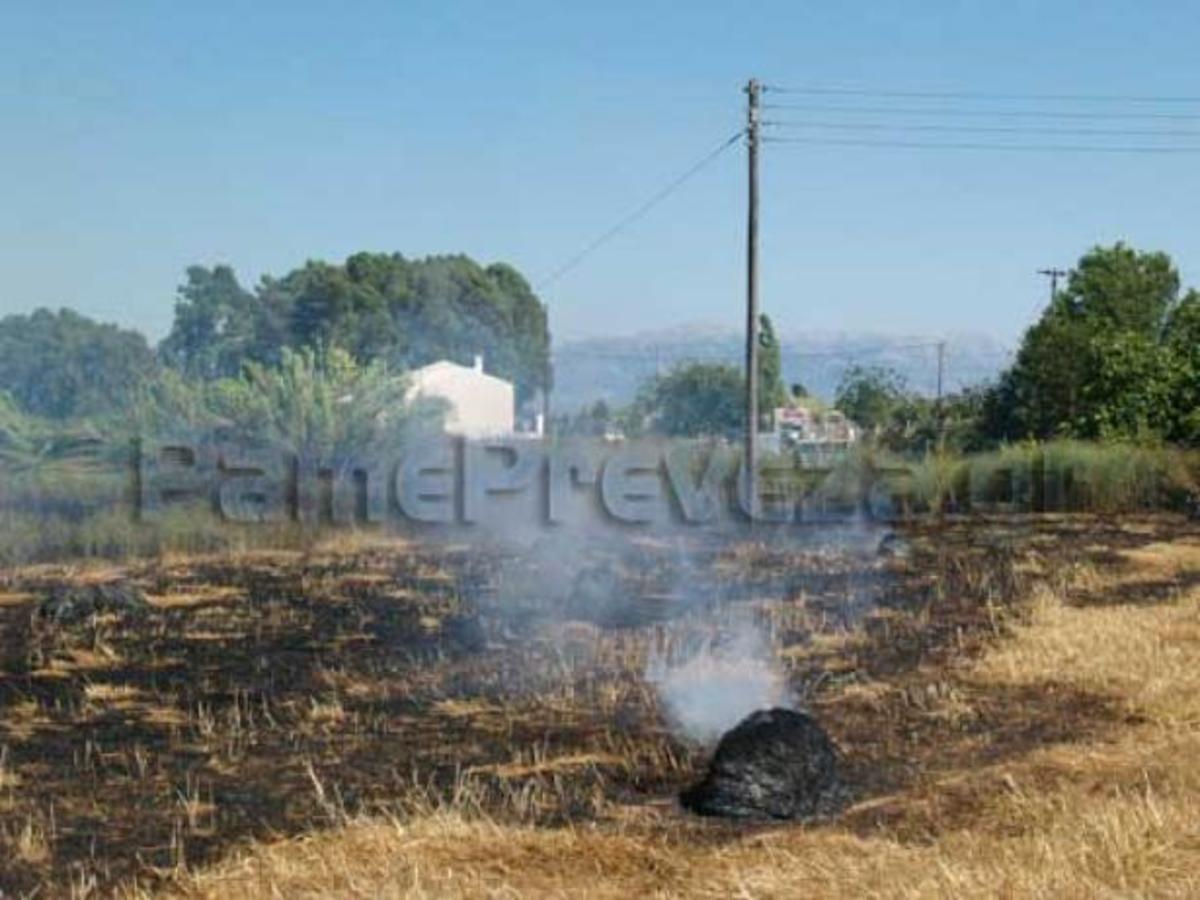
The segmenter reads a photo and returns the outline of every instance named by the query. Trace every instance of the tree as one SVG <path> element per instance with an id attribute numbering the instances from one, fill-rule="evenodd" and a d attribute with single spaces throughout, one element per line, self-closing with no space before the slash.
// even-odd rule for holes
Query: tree
<path id="1" fill-rule="evenodd" d="M 1155 341 L 1159 338 L 1177 302 L 1180 289 L 1180 277 L 1169 256 L 1160 252 L 1140 252 L 1119 242 L 1108 248 L 1097 247 L 1082 257 L 1070 274 L 1066 288 L 1056 299 L 1054 306 L 1071 318 L 1084 320 L 1095 328 L 1138 333 Z"/>
<path id="2" fill-rule="evenodd" d="M 5 391 L 0 391 L 0 464 L 11 463 L 18 460 L 22 460 L 31 453 L 30 424 L 13 399 Z"/>
<path id="3" fill-rule="evenodd" d="M 1078 436 L 1093 439 L 1113 439 L 1167 435 L 1172 429 L 1172 396 L 1177 383 L 1176 358 L 1169 348 L 1140 331 L 1106 331 L 1093 336 L 1087 345 L 1085 364 L 1090 375 L 1080 388 L 1080 412 L 1072 422 L 1072 431 Z"/>
<path id="4" fill-rule="evenodd" d="M 0 319 L 0 385 L 26 413 L 57 419 L 105 415 L 125 408 L 140 383 L 154 372 L 155 360 L 142 334 L 97 322 L 65 308 L 55 313 L 42 308 L 29 315 L 12 315 Z"/>
<path id="5" fill-rule="evenodd" d="M 597 437 L 602 437 L 608 432 L 615 419 L 613 412 L 605 401 L 601 399 L 580 411 L 573 420 L 568 420 L 563 430 L 572 434 Z"/>
<path id="6" fill-rule="evenodd" d="M 243 361 L 257 356 L 255 342 L 261 329 L 255 297 L 243 289 L 230 266 L 211 267 L 192 266 L 187 269 L 185 283 L 178 288 L 173 327 L 159 347 L 160 358 L 168 365 L 191 377 L 210 379 L 237 375 Z"/>
<path id="7" fill-rule="evenodd" d="M 1180 278 L 1169 257 L 1161 253 L 1142 253 L 1119 242 L 1110 248 L 1098 247 L 1083 256 L 1070 274 L 1066 288 L 1054 298 L 1037 323 L 1027 331 L 1014 364 L 1001 378 L 983 404 L 982 424 L 992 439 L 1049 438 L 1062 435 L 1081 437 L 1132 437 L 1148 433 L 1166 434 L 1174 430 L 1168 414 L 1172 390 L 1161 379 L 1176 379 L 1177 365 L 1162 348 L 1179 308 Z"/>
<path id="8" fill-rule="evenodd" d="M 738 367 L 721 364 L 690 364 L 684 363 L 644 384 L 630 412 L 629 419 L 651 419 L 655 431 L 678 436 L 719 435 L 732 436 L 745 432 L 744 420 L 746 384 L 743 373 Z M 760 320 L 758 368 L 759 376 L 758 408 L 760 427 L 776 409 L 786 403 L 788 394 L 781 375 L 780 348 L 769 317 L 763 315 Z"/>
<path id="9" fill-rule="evenodd" d="M 786 404 L 788 395 L 782 376 L 781 349 L 769 316 L 760 315 L 758 366 L 758 405 L 760 421 L 767 419 L 773 414 L 774 410 Z"/>
<path id="10" fill-rule="evenodd" d="M 635 407 L 653 423 L 654 430 L 671 436 L 734 435 L 744 430 L 744 379 L 737 367 L 715 364 L 684 364 L 644 385 Z"/>
<path id="11" fill-rule="evenodd" d="M 293 351 L 285 348 L 278 368 L 249 362 L 238 379 L 223 379 L 206 386 L 208 408 L 241 438 L 280 447 L 301 456 L 325 459 L 354 456 L 367 450 L 401 446 L 414 429 L 434 422 L 443 410 L 437 403 L 421 402 L 415 407 L 408 402 L 406 379 L 388 374 L 380 363 L 359 365 L 348 352 L 337 348 L 322 353 L 308 349 Z"/>
<path id="12" fill-rule="evenodd" d="M 892 424 L 897 411 L 901 409 L 907 398 L 907 389 L 904 379 L 893 370 L 877 367 L 852 366 L 844 373 L 836 393 L 835 404 L 850 419 L 865 429 L 878 433 Z"/>
<path id="13" fill-rule="evenodd" d="M 1170 439 L 1194 445 L 1200 445 L 1200 293 L 1192 289 L 1173 311 L 1166 329 L 1165 342 L 1173 358 L 1173 383 L 1170 405 L 1174 414 L 1168 435 Z"/>
<path id="14" fill-rule="evenodd" d="M 227 267 L 189 269 L 187 282 L 180 290 L 174 327 L 160 348 L 164 361 L 182 371 L 205 378 L 234 376 L 246 362 L 278 366 L 284 350 L 342 348 L 360 363 L 380 362 L 392 369 L 408 368 L 445 358 L 468 364 L 476 354 L 484 354 L 489 372 L 514 381 L 520 403 L 550 384 L 549 339 L 545 309 L 523 277 L 512 267 L 499 263 L 484 267 L 465 256 L 441 256 L 412 261 L 398 254 L 357 253 L 340 265 L 312 260 L 280 278 L 266 277 L 252 294 L 243 290 Z"/>

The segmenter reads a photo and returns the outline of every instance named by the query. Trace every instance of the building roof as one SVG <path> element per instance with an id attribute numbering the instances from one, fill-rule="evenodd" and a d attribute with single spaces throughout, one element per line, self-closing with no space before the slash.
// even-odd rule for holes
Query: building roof
<path id="1" fill-rule="evenodd" d="M 436 380 L 440 377 L 448 376 L 455 377 L 472 377 L 512 387 L 512 383 L 502 378 L 486 373 L 483 369 L 483 358 L 477 356 L 475 366 L 465 366 L 450 360 L 439 360 L 421 367 L 411 370 L 409 376 L 415 388 L 429 380 Z"/>

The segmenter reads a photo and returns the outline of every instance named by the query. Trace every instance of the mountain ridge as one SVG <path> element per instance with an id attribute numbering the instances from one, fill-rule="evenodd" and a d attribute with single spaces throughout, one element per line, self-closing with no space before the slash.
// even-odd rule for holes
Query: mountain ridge
<path id="1" fill-rule="evenodd" d="M 831 400 L 844 373 L 853 365 L 878 366 L 895 370 L 916 393 L 930 395 L 936 394 L 938 341 L 945 341 L 944 391 L 953 392 L 992 380 L 1011 362 L 1011 347 L 987 334 L 961 331 L 938 336 L 889 334 L 867 331 L 806 332 L 790 331 L 780 333 L 784 380 L 789 384 L 800 382 L 812 394 Z M 707 323 L 687 323 L 669 328 L 619 335 L 579 338 L 562 342 L 554 352 L 554 403 L 560 413 L 572 413 L 597 400 L 620 406 L 631 401 L 644 380 L 685 362 L 724 363 L 741 366 L 744 353 L 744 337 L 733 329 Z"/>

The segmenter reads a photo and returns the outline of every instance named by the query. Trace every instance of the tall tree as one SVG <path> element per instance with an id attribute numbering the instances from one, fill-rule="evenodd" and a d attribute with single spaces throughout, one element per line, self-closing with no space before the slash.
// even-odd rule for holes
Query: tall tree
<path id="1" fill-rule="evenodd" d="M 260 326 L 257 317 L 257 304 L 254 296 L 242 288 L 230 266 L 219 265 L 211 268 L 192 266 L 187 269 L 185 283 L 178 288 L 173 327 L 159 347 L 160 356 L 166 364 L 190 376 L 208 379 L 235 375 L 244 361 L 255 356 L 255 344 Z"/>
<path id="2" fill-rule="evenodd" d="M 1180 277 L 1169 256 L 1161 252 L 1141 252 L 1119 242 L 1108 248 L 1097 247 L 1082 257 L 1070 274 L 1066 288 L 1056 299 L 1056 306 L 1070 318 L 1085 320 L 1093 329 L 1135 332 L 1153 339 L 1159 339 L 1178 300 L 1180 288 Z"/>
<path id="3" fill-rule="evenodd" d="M 760 419 L 769 418 L 775 410 L 787 403 L 788 393 L 782 377 L 781 348 L 771 320 L 766 314 L 760 316 L 758 367 L 758 404 Z"/>
<path id="4" fill-rule="evenodd" d="M 984 419 L 995 438 L 1047 438 L 1059 435 L 1090 437 L 1124 435 L 1161 430 L 1166 420 L 1154 406 L 1165 390 L 1160 383 L 1146 384 L 1144 378 L 1168 378 L 1170 362 L 1160 357 L 1160 346 L 1179 305 L 1180 278 L 1169 257 L 1161 253 L 1142 253 L 1119 242 L 1111 247 L 1098 247 L 1086 254 L 1072 271 L 1066 287 L 1026 333 L 1015 362 L 986 401 Z M 1122 376 L 1123 366 L 1138 373 L 1137 377 Z"/>

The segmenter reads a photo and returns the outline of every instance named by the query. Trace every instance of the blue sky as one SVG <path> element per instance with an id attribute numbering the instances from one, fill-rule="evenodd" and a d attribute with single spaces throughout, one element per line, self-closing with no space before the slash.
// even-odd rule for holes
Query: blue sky
<path id="1" fill-rule="evenodd" d="M 1200 95 L 1200 14 L 1187 2 L 665 3 L 297 3 L 8 3 L 0 14 L 0 263 L 6 274 L 0 313 L 63 305 L 160 336 L 169 328 L 175 287 L 188 264 L 228 262 L 248 284 L 312 258 L 339 259 L 358 249 L 398 251 L 410 256 L 452 251 L 513 263 L 536 282 L 741 125 L 744 81 L 753 75 L 774 84 L 1013 93 Z M 1047 290 L 1036 268 L 1070 264 L 1091 245 L 1122 240 L 1172 253 L 1190 282 L 1200 281 L 1197 156 L 1089 155 L 773 145 L 763 148 L 762 304 L 785 330 L 860 331 L 929 335 L 980 330 L 1011 341 L 1030 320 Z M 626 333 L 699 321 L 741 327 L 745 164 L 740 147 L 722 156 L 672 197 L 543 293 L 558 337 Z"/>

